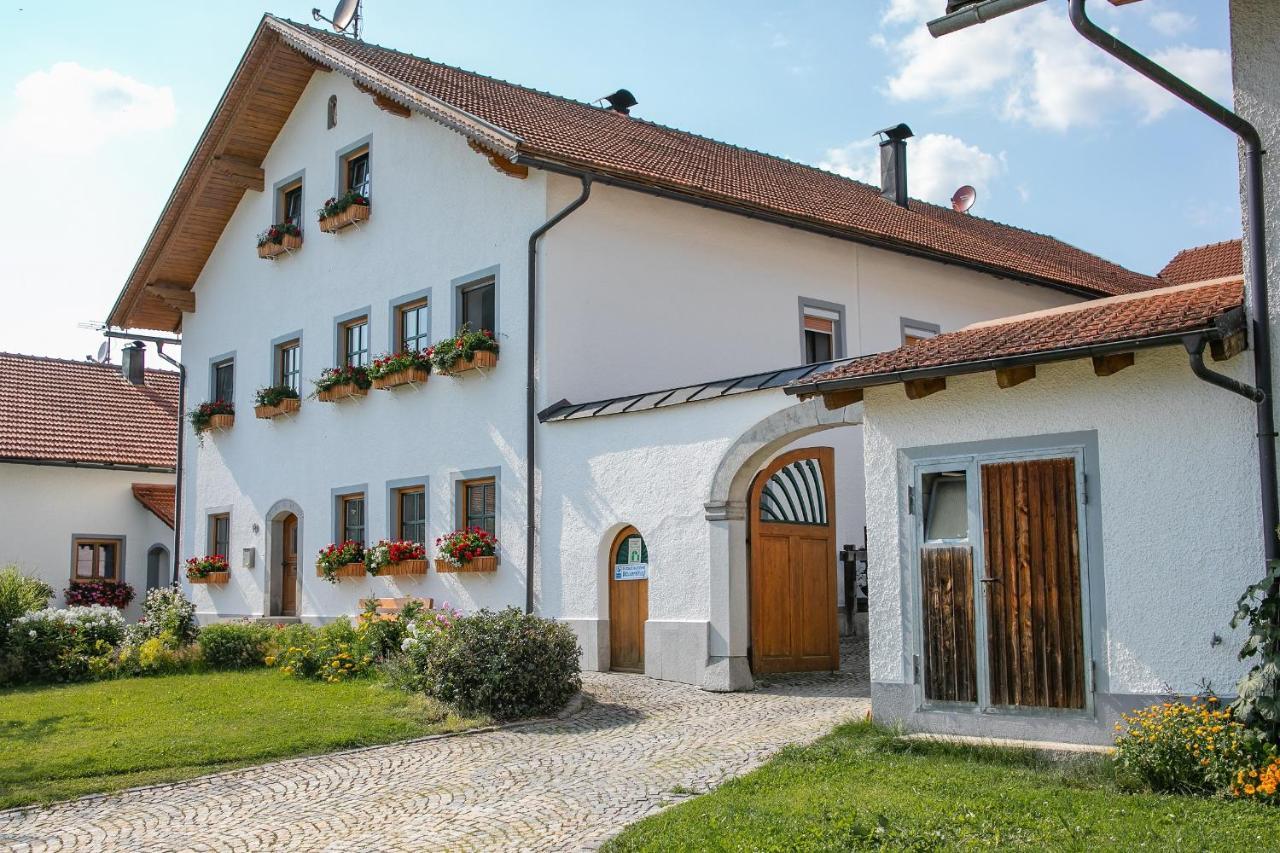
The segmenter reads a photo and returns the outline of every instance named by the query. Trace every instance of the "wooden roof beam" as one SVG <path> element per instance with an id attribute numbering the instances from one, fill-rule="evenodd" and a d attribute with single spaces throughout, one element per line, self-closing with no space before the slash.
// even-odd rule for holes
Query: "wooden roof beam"
<path id="1" fill-rule="evenodd" d="M 1133 352 L 1123 352 L 1100 356 L 1093 356 L 1092 362 L 1095 375 L 1102 377 L 1110 376 L 1134 364 L 1135 357 Z"/>
<path id="2" fill-rule="evenodd" d="M 236 187 L 257 192 L 263 192 L 265 184 L 265 174 L 263 169 L 258 165 L 245 158 L 226 154 L 218 154 L 213 158 L 212 171 Z"/>
<path id="3" fill-rule="evenodd" d="M 153 282 L 146 285 L 145 292 L 161 301 L 167 306 L 175 310 L 186 313 L 196 313 L 196 301 L 194 292 L 184 285 L 164 282 Z"/>
<path id="4" fill-rule="evenodd" d="M 1036 367 L 1032 365 L 1021 365 L 996 370 L 996 379 L 998 387 L 1002 389 L 1011 388 L 1036 377 Z"/>
<path id="5" fill-rule="evenodd" d="M 374 89 L 354 80 L 353 85 L 359 90 L 367 94 L 371 97 L 378 108 L 391 114 L 406 118 L 410 116 L 411 110 L 406 106 L 389 98 Z"/>
<path id="6" fill-rule="evenodd" d="M 907 398 L 911 400 L 918 400 L 946 389 L 946 377 L 930 377 L 920 379 L 908 380 L 904 382 L 904 388 Z"/>
<path id="7" fill-rule="evenodd" d="M 824 405 L 827 410 L 835 410 L 844 408 L 855 403 L 862 402 L 864 395 L 863 389 L 850 389 L 850 390 L 830 392 L 822 395 Z"/>

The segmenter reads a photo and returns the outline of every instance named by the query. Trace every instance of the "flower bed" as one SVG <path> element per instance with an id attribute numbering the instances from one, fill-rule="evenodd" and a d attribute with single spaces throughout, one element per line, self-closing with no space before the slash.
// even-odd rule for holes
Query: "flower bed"
<path id="1" fill-rule="evenodd" d="M 216 400 L 200 404 L 188 413 L 188 419 L 196 433 L 200 434 L 211 429 L 230 429 L 234 423 L 234 405 L 228 401 Z"/>
<path id="2" fill-rule="evenodd" d="M 316 564 L 317 576 L 335 584 L 340 577 L 363 577 L 366 573 L 364 545 L 349 539 L 341 543 L 328 545 L 319 552 Z"/>
<path id="3" fill-rule="evenodd" d="M 430 355 L 431 350 L 419 352 L 404 352 L 385 355 L 373 361 L 367 372 L 374 389 L 387 389 L 408 384 L 424 384 L 429 378 L 432 366 Z"/>
<path id="4" fill-rule="evenodd" d="M 74 607 L 98 605 L 123 609 L 132 601 L 135 595 L 132 586 L 123 582 L 111 580 L 73 580 L 64 592 L 68 606 Z"/>
<path id="5" fill-rule="evenodd" d="M 439 556 L 435 560 L 437 572 L 444 573 L 479 572 L 495 572 L 497 567 L 496 554 L 498 542 L 494 536 L 481 528 L 474 527 L 457 530 L 437 539 L 436 543 Z"/>
<path id="6" fill-rule="evenodd" d="M 256 392 L 255 403 L 255 416 L 260 419 L 271 419 L 282 415 L 296 413 L 300 408 L 301 402 L 298 392 L 289 386 L 280 385 L 261 388 Z"/>
<path id="7" fill-rule="evenodd" d="M 191 584 L 224 584 L 230 581 L 230 567 L 224 555 L 212 555 L 208 556 L 189 558 L 186 563 L 186 576 Z"/>
<path id="8" fill-rule="evenodd" d="M 377 576 L 398 576 L 425 575 L 427 571 L 426 549 L 422 544 L 404 540 L 382 540 L 365 551 L 365 561 L 369 574 Z"/>
<path id="9" fill-rule="evenodd" d="M 257 238 L 258 257 L 266 259 L 274 259 L 279 255 L 300 249 L 302 244 L 302 231 L 295 223 L 283 222 L 272 226 L 259 234 Z"/>
<path id="10" fill-rule="evenodd" d="M 328 199 L 318 212 L 319 226 L 322 232 L 333 233 L 347 227 L 368 219 L 370 214 L 370 203 L 366 197 L 353 191 L 349 191 L 341 196 Z"/>
<path id="11" fill-rule="evenodd" d="M 431 360 L 434 368 L 439 372 L 450 375 L 455 375 L 471 370 L 492 368 L 496 366 L 500 346 L 490 330 L 473 331 L 464 326 L 456 336 L 440 341 L 431 348 Z"/>
<path id="12" fill-rule="evenodd" d="M 345 366 L 337 368 L 328 368 L 323 371 L 319 379 L 313 381 L 316 391 L 316 399 L 322 402 L 334 402 L 354 396 L 366 396 L 371 383 L 366 367 Z"/>

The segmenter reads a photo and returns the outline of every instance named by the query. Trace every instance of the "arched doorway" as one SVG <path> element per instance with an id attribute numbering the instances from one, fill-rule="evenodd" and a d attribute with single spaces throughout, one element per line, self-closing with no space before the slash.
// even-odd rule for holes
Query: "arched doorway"
<path id="1" fill-rule="evenodd" d="M 839 649 L 835 563 L 834 449 L 827 447 L 797 449 L 777 457 L 757 475 L 751 489 L 749 503 L 751 664 L 753 673 L 834 670 L 839 669 Z"/>
<path id="2" fill-rule="evenodd" d="M 279 518 L 280 539 L 279 586 L 278 612 L 272 615 L 291 617 L 297 616 L 298 548 L 298 517 L 291 513 L 287 513 Z"/>
<path id="3" fill-rule="evenodd" d="M 266 572 L 263 594 L 263 614 L 269 617 L 294 617 L 298 616 L 301 586 L 297 563 L 299 546 L 303 539 L 303 528 L 304 516 L 301 507 L 293 500 L 283 499 L 273 504 L 265 515 L 267 526 L 266 546 L 264 559 Z"/>
<path id="4" fill-rule="evenodd" d="M 609 596 L 610 668 L 615 671 L 644 673 L 644 632 L 648 614 L 648 555 L 646 543 L 635 527 L 625 527 L 616 537 L 610 550 L 609 581 Z"/>
<path id="5" fill-rule="evenodd" d="M 146 587 L 148 591 L 162 586 L 166 586 L 170 583 L 169 552 L 164 546 L 156 544 L 150 548 L 147 555 L 147 578 Z"/>

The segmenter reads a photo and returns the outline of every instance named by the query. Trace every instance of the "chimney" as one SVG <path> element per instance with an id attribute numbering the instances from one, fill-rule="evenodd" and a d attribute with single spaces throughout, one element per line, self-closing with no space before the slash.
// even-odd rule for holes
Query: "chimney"
<path id="1" fill-rule="evenodd" d="M 130 382 L 135 385 L 145 385 L 145 344 L 141 341 L 134 341 L 133 343 L 124 347 L 122 351 L 122 375 Z"/>
<path id="2" fill-rule="evenodd" d="M 908 207 L 906 140 L 914 135 L 906 124 L 899 124 L 876 132 L 884 137 L 880 144 L 880 158 L 882 197 L 892 201 L 904 208 Z"/>
<path id="3" fill-rule="evenodd" d="M 620 89 L 609 95 L 604 96 L 601 100 L 606 101 L 609 109 L 624 115 L 629 115 L 631 107 L 636 106 L 638 102 L 632 93 L 626 89 Z"/>

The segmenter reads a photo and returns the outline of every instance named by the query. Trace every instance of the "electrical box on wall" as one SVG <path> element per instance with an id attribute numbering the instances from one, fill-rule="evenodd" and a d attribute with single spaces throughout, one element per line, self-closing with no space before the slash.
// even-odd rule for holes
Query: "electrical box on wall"
<path id="1" fill-rule="evenodd" d="M 242 568 L 251 569 L 255 567 L 256 553 L 256 548 L 252 547 L 242 549 Z"/>

